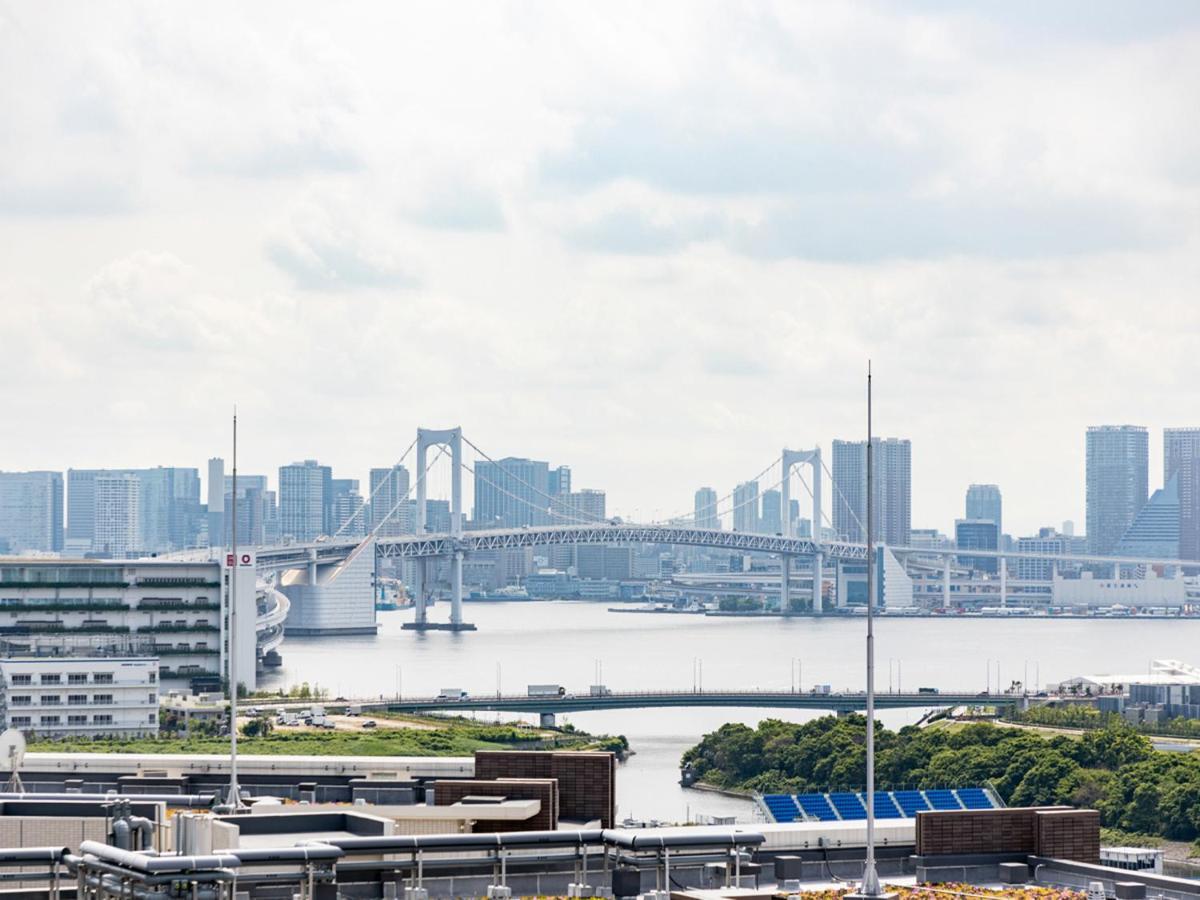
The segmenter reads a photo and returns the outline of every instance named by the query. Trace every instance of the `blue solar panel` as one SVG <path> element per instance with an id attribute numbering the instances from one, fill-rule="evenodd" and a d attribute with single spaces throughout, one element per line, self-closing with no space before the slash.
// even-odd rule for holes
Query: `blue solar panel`
<path id="1" fill-rule="evenodd" d="M 805 813 L 822 821 L 835 821 L 838 817 L 825 795 L 811 793 L 798 795 L 795 798 Z"/>
<path id="2" fill-rule="evenodd" d="M 925 790 L 925 796 L 931 807 L 935 810 L 957 810 L 962 808 L 953 791 L 943 789 Z"/>
<path id="3" fill-rule="evenodd" d="M 974 788 L 963 788 L 956 791 L 958 798 L 967 809 L 990 809 L 995 807 L 984 790 L 975 786 Z"/>
<path id="4" fill-rule="evenodd" d="M 896 791 L 893 795 L 896 802 L 906 817 L 915 817 L 917 812 L 931 809 L 921 791 Z"/>
<path id="5" fill-rule="evenodd" d="M 857 794 L 846 792 L 828 794 L 829 800 L 840 815 L 843 820 L 866 819 L 866 811 L 865 807 Z"/>

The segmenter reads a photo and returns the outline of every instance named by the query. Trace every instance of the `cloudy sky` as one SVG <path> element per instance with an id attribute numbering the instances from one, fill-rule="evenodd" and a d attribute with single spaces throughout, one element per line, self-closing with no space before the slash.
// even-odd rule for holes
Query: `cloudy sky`
<path id="1" fill-rule="evenodd" d="M 864 432 L 863 378 L 867 357 L 875 360 L 877 432 L 913 439 L 914 525 L 950 529 L 969 481 L 997 481 L 1004 490 L 1006 531 L 1083 518 L 1083 431 L 1088 424 L 1133 422 L 1152 428 L 1152 484 L 1161 480 L 1161 427 L 1200 424 L 1200 7 L 1193 3 L 687 3 L 271 4 L 0 4 L 0 401 L 0 469 L 194 464 L 228 451 L 228 412 L 239 404 L 242 471 L 269 471 L 296 458 L 317 457 L 347 478 L 396 459 L 418 427 L 460 425 L 490 455 L 526 455 L 572 464 L 577 485 L 607 488 L 611 511 L 648 519 L 690 509 L 694 488 L 710 483 L 723 494 L 789 447 L 823 446 Z"/>

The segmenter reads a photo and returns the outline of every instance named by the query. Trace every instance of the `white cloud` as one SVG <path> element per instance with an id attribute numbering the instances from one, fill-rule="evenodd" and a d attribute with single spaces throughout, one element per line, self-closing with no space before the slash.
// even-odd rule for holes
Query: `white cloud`
<path id="1" fill-rule="evenodd" d="M 248 471 L 315 455 L 358 477 L 406 446 L 416 425 L 461 424 L 487 450 L 570 462 L 580 483 L 607 488 L 615 511 L 647 515 L 685 510 L 700 483 L 725 489 L 761 468 L 783 444 L 810 445 L 861 432 L 861 361 L 877 360 L 879 429 L 915 439 L 915 521 L 949 528 L 970 480 L 998 481 L 1006 491 L 1006 520 L 1019 530 L 1082 516 L 1082 428 L 1101 420 L 1186 425 L 1195 396 L 1196 283 L 1200 280 L 1200 134 L 1194 125 L 1200 30 L 1193 5 L 1161 4 L 1132 16 L 1123 4 L 939 4 L 904 4 L 490 4 L 461 17 L 438 7 L 341 8 L 299 2 L 190 10 L 147 3 L 70 7 L 15 6 L 0 10 L 0 244 L 2 248 L 0 399 L 22 428 L 6 432 L 0 468 L 201 462 L 223 446 L 227 410 L 236 399 L 245 414 Z"/>

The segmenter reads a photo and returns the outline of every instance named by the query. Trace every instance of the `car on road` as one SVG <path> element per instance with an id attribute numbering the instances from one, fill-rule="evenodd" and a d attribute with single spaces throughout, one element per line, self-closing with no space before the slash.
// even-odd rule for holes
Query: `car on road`
<path id="1" fill-rule="evenodd" d="M 367 729 L 373 729 L 377 727 L 377 723 L 373 720 L 369 719 L 362 722 L 362 728 Z"/>

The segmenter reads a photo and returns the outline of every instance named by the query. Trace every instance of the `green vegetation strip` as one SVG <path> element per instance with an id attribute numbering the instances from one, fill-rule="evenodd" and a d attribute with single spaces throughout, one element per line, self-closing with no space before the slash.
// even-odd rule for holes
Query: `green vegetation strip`
<path id="1" fill-rule="evenodd" d="M 876 725 L 876 782 L 879 790 L 990 785 L 1011 806 L 1062 804 L 1099 809 L 1104 827 L 1189 841 L 1200 838 L 1200 753 L 1156 752 L 1146 736 L 1116 722 L 1075 737 L 1042 735 L 1034 731 L 978 723 L 955 729 L 906 727 L 895 733 Z M 685 753 L 682 762 L 696 780 L 722 788 L 777 793 L 822 792 L 842 788 L 861 790 L 865 779 L 865 718 L 855 715 L 842 718 L 824 717 L 800 725 L 767 719 L 753 729 L 741 724 L 726 724 Z"/>

